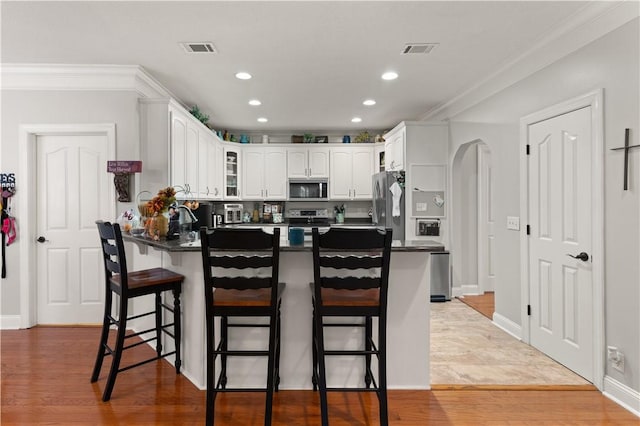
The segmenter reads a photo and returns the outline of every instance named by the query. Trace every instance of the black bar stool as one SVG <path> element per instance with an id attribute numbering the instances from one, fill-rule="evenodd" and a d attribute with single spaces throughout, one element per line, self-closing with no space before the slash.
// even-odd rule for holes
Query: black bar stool
<path id="1" fill-rule="evenodd" d="M 311 282 L 313 310 L 313 330 L 312 334 L 313 370 L 312 380 L 314 390 L 320 389 L 321 417 L 323 426 L 329 425 L 328 416 L 327 391 L 376 392 L 379 402 L 380 425 L 388 425 L 386 362 L 386 315 L 388 282 L 392 236 L 392 230 L 331 228 L 327 233 L 320 234 L 317 227 L 312 229 L 314 282 Z M 364 356 L 365 366 L 364 387 L 338 387 L 328 388 L 326 380 L 325 356 Z M 355 350 L 330 350 L 325 348 L 324 335 L 324 327 L 362 327 L 364 331 L 364 348 Z M 325 317 L 346 317 L 346 322 L 324 323 Z M 378 364 L 377 381 L 372 371 L 371 364 L 372 356 L 376 356 Z M 378 319 L 378 330 L 377 343 L 373 340 L 373 317 Z M 364 318 L 359 321 L 349 321 L 348 317 Z"/>
<path id="2" fill-rule="evenodd" d="M 206 425 L 214 425 L 215 401 L 218 392 L 266 392 L 265 416 L 264 425 L 271 425 L 273 392 L 278 390 L 279 378 L 280 332 L 280 306 L 285 284 L 278 282 L 279 265 L 280 233 L 279 229 L 275 227 L 273 235 L 266 233 L 259 229 L 236 229 L 224 228 L 208 229 L 204 227 L 200 229 L 204 277 L 207 353 L 207 374 Z M 267 356 L 267 387 L 255 388 L 227 388 L 227 358 L 231 356 Z M 229 329 L 236 327 L 269 327 L 268 350 L 235 350 L 228 347 Z M 241 323 L 228 321 L 233 317 L 269 317 L 269 323 Z M 220 342 L 215 346 L 214 322 L 216 317 L 220 317 Z M 220 355 L 221 371 L 216 379 L 215 375 L 215 361 Z"/>
<path id="3" fill-rule="evenodd" d="M 107 355 L 114 356 L 102 400 L 105 402 L 110 400 L 117 374 L 121 372 L 174 354 L 176 374 L 180 373 L 181 360 L 180 355 L 181 326 L 180 315 L 180 294 L 184 276 L 162 268 L 156 268 L 132 272 L 128 272 L 120 225 L 102 221 L 96 221 L 101 241 L 105 271 L 105 307 L 101 337 L 91 382 L 97 382 L 104 359 Z M 124 351 L 155 340 L 156 355 L 155 357 L 120 368 L 121 357 Z M 155 306 L 153 311 L 128 317 L 128 303 L 131 298 L 155 294 Z M 155 315 L 155 327 L 135 333 L 126 334 L 127 321 L 147 316 Z M 161 335 L 162 331 L 175 340 L 175 350 L 162 354 Z M 155 331 L 155 336 L 124 347 L 125 340 Z M 109 328 L 113 325 L 117 325 L 117 335 L 114 347 L 110 347 L 108 343 Z M 118 318 L 111 315 L 114 293 L 119 296 L 119 313 Z M 170 290 L 173 294 L 173 306 L 163 303 L 161 293 Z M 163 324 L 162 312 L 163 308 L 173 313 L 173 323 Z"/>

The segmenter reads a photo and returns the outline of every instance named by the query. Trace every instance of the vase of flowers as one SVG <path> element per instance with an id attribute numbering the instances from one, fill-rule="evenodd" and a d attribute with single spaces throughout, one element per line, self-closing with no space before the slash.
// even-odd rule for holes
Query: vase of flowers
<path id="1" fill-rule="evenodd" d="M 169 224 L 168 211 L 170 206 L 177 201 L 175 197 L 176 193 L 174 187 L 168 187 L 159 191 L 157 195 L 147 202 L 144 207 L 145 214 L 148 218 L 145 225 L 147 236 L 155 240 L 159 240 L 161 238 L 166 238 L 168 231 Z"/>

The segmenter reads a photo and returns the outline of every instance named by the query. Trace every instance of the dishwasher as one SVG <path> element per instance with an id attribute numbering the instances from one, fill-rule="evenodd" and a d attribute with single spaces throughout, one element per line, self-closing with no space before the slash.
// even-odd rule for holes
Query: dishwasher
<path id="1" fill-rule="evenodd" d="M 445 302 L 451 300 L 451 283 L 449 259 L 450 255 L 449 251 L 444 251 L 440 252 L 431 252 L 430 279 L 430 289 L 431 293 L 430 300 L 432 302 Z"/>

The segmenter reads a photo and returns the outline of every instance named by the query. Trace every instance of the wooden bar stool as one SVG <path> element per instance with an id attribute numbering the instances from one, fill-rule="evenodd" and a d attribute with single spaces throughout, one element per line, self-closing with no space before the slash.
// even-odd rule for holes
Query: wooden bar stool
<path id="1" fill-rule="evenodd" d="M 313 367 L 312 381 L 314 390 L 320 389 L 321 417 L 323 426 L 329 425 L 328 414 L 327 391 L 376 392 L 379 402 L 380 425 L 388 425 L 386 362 L 386 322 L 387 296 L 392 234 L 392 230 L 331 228 L 327 233 L 320 234 L 317 227 L 312 229 L 314 282 L 310 284 L 312 289 L 313 319 L 312 341 Z M 364 356 L 364 387 L 327 387 L 325 356 L 353 356 Z M 362 349 L 344 350 L 325 349 L 324 327 L 338 327 L 350 329 L 354 327 L 362 327 L 364 332 L 364 344 Z M 371 369 L 372 355 L 377 358 L 378 367 L 377 381 Z M 378 330 L 377 343 L 373 339 L 373 318 L 378 320 Z M 324 322 L 326 317 L 347 317 L 339 322 Z M 348 317 L 359 317 L 363 320 L 350 321 Z"/>
<path id="2" fill-rule="evenodd" d="M 162 268 L 156 268 L 132 272 L 128 272 L 120 225 L 102 221 L 96 221 L 102 245 L 105 274 L 105 307 L 101 337 L 91 382 L 97 382 L 105 355 L 112 355 L 113 359 L 102 400 L 106 402 L 110 400 L 117 374 L 123 371 L 175 354 L 175 364 L 176 374 L 180 373 L 181 360 L 180 355 L 181 326 L 180 315 L 180 294 L 184 276 Z M 124 351 L 155 340 L 156 357 L 120 368 L 121 357 Z M 155 294 L 155 305 L 152 311 L 128 317 L 129 300 L 136 297 Z M 151 315 L 155 315 L 155 327 L 135 333 L 126 334 L 127 321 Z M 162 331 L 175 340 L 175 350 L 163 354 L 161 337 Z M 125 340 L 151 332 L 155 332 L 155 336 L 124 347 Z M 108 343 L 109 328 L 114 324 L 117 328 L 117 335 L 114 347 L 110 347 Z M 170 290 L 173 294 L 173 307 L 162 302 L 161 293 Z M 119 295 L 119 314 L 117 318 L 112 315 L 113 293 Z M 163 308 L 173 313 L 173 323 L 163 324 Z"/>
<path id="3" fill-rule="evenodd" d="M 205 308 L 206 313 L 207 371 L 206 425 L 214 425 L 215 401 L 218 392 L 266 392 L 264 425 L 271 425 L 273 392 L 278 390 L 279 378 L 280 332 L 280 306 L 285 284 L 278 282 L 279 265 L 280 233 L 279 228 L 275 228 L 273 235 L 266 233 L 259 229 L 216 228 L 211 230 L 204 227 L 200 230 L 201 238 L 201 248 L 204 272 Z M 267 356 L 267 387 L 253 388 L 227 388 L 227 358 L 237 356 Z M 268 350 L 229 349 L 229 330 L 236 327 L 269 327 Z M 257 322 L 230 322 L 231 317 L 269 317 L 269 324 Z M 214 328 L 215 317 L 220 317 L 220 340 L 216 347 Z M 220 355 L 221 371 L 216 379 L 215 375 L 215 361 Z"/>

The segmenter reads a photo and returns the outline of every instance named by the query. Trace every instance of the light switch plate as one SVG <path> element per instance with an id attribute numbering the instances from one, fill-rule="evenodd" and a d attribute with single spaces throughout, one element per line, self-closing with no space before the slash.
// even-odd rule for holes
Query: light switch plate
<path id="1" fill-rule="evenodd" d="M 507 218 L 507 229 L 512 230 L 520 230 L 520 228 L 519 217 L 509 216 Z"/>

